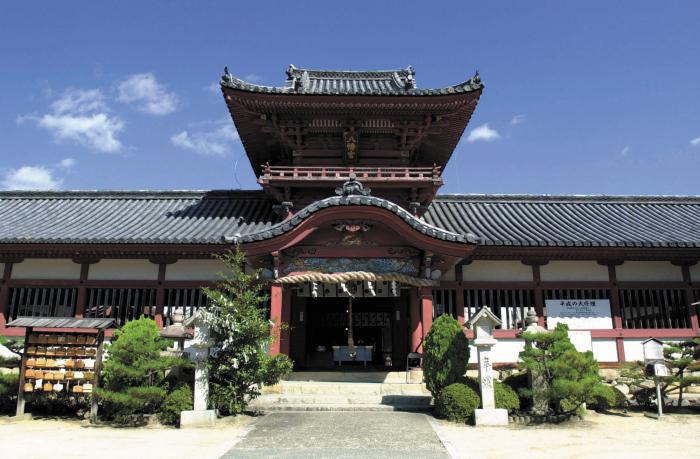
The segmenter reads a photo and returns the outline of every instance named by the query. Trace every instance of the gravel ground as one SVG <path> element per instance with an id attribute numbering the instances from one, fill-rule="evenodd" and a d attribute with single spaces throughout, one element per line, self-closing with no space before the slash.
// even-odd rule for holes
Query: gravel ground
<path id="1" fill-rule="evenodd" d="M 479 428 L 436 420 L 427 415 L 415 413 L 371 412 L 305 412 L 301 413 L 277 413 L 257 418 L 241 417 L 225 420 L 214 428 L 202 429 L 85 427 L 79 421 L 47 419 L 16 421 L 0 416 L 0 458 L 44 459 L 81 458 L 171 458 L 175 457 L 208 458 L 358 458 L 456 458 L 498 459 L 569 458 L 620 459 L 670 458 L 679 459 L 700 457 L 700 415 L 669 415 L 660 421 L 648 418 L 639 413 L 608 415 L 590 413 L 584 421 L 555 426 L 524 427 L 518 426 Z"/>
<path id="2" fill-rule="evenodd" d="M 590 412 L 583 421 L 554 426 L 542 426 L 530 427 L 513 425 L 506 427 L 483 427 L 479 428 L 454 424 L 443 421 L 433 421 L 433 426 L 453 458 L 505 459 L 568 458 L 620 459 L 625 458 L 643 459 L 648 458 L 700 458 L 700 415 L 668 415 L 660 421 L 645 417 L 642 413 L 618 414 L 602 414 Z"/>
<path id="3" fill-rule="evenodd" d="M 95 459 L 130 458 L 136 459 L 145 458 L 151 459 L 176 457 L 206 459 L 220 457 L 247 433 L 251 418 L 244 416 L 225 420 L 215 427 L 203 429 L 181 429 L 160 427 L 126 428 L 83 426 L 80 420 L 67 420 L 43 419 L 15 421 L 0 417 L 0 458 L 42 459 L 85 458 Z"/>

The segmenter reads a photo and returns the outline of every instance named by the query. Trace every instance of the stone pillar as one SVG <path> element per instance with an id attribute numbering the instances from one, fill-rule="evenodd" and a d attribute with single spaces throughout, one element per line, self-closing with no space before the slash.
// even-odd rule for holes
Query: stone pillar
<path id="1" fill-rule="evenodd" d="M 481 408 L 475 410 L 475 425 L 508 425 L 508 410 L 496 408 L 495 401 L 494 382 L 491 353 L 493 347 L 497 342 L 493 335 L 493 329 L 501 324 L 501 320 L 491 312 L 489 308 L 485 306 L 467 322 L 473 328 L 475 337 L 473 344 L 477 348 L 480 390 L 481 394 Z"/>
<path id="2" fill-rule="evenodd" d="M 283 298 L 283 288 L 281 284 L 277 283 L 273 283 L 271 287 L 271 295 L 270 299 L 271 303 L 270 318 L 274 323 L 272 332 L 274 339 L 270 347 L 269 352 L 272 355 L 276 355 L 280 353 L 281 349 L 281 326 L 283 318 L 282 316 Z"/>
<path id="3" fill-rule="evenodd" d="M 489 344 L 486 346 L 478 346 L 477 349 L 479 378 L 481 391 L 482 409 L 492 409 L 496 408 L 495 403 L 495 399 L 492 362 L 491 358 L 492 348 Z"/>
<path id="4" fill-rule="evenodd" d="M 181 412 L 180 427 L 200 427 L 213 426 L 216 421 L 216 410 L 208 409 L 209 385 L 208 378 L 207 361 L 211 344 L 208 325 L 202 320 L 199 311 L 194 315 L 194 335 L 190 346 L 193 351 L 193 358 L 195 362 L 195 373 L 194 396 L 193 410 L 185 411 Z M 188 326 L 190 321 L 186 321 Z"/>

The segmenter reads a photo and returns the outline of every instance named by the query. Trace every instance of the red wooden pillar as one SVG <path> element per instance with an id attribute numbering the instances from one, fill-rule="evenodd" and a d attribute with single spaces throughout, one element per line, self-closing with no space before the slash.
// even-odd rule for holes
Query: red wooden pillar
<path id="1" fill-rule="evenodd" d="M 617 286 L 615 263 L 607 264 L 608 269 L 610 288 L 610 295 L 611 313 L 613 317 L 613 326 L 615 330 L 622 330 L 623 324 L 619 302 L 619 290 Z M 626 359 L 624 347 L 624 338 L 620 337 L 616 337 L 616 342 L 617 358 L 619 363 L 624 363 Z"/>
<path id="2" fill-rule="evenodd" d="M 420 289 L 421 302 L 422 330 L 422 337 L 424 340 L 426 336 L 432 325 L 433 303 L 432 288 L 425 287 Z"/>
<path id="3" fill-rule="evenodd" d="M 410 304 L 409 308 L 410 324 L 410 352 L 421 352 L 420 348 L 422 340 L 421 311 L 420 299 L 419 296 L 420 292 L 418 288 L 415 288 L 410 290 Z"/>
<path id="4" fill-rule="evenodd" d="M 277 283 L 273 283 L 271 287 L 271 295 L 270 299 L 271 303 L 270 314 L 270 318 L 274 323 L 272 331 L 274 339 L 270 346 L 269 353 L 272 355 L 276 355 L 280 353 L 281 349 L 281 338 L 280 327 L 283 321 L 282 313 L 283 307 L 283 289 L 282 284 Z"/>
<path id="5" fill-rule="evenodd" d="M 0 330 L 5 329 L 9 312 L 9 303 L 8 299 L 9 293 L 9 288 L 7 284 L 11 277 L 11 273 L 13 264 L 11 263 L 5 263 L 4 268 L 0 282 Z"/>
<path id="6" fill-rule="evenodd" d="M 544 307 L 545 303 L 544 294 L 543 290 L 541 286 L 541 275 L 540 264 L 534 263 L 532 265 L 533 280 L 535 285 L 535 289 L 534 293 L 535 297 L 535 310 L 538 317 L 538 325 L 545 327 L 545 309 Z"/>
<path id="7" fill-rule="evenodd" d="M 290 328 L 292 319 L 291 315 L 292 289 L 288 287 L 286 288 L 282 287 L 281 323 L 282 327 L 280 331 L 280 352 L 290 357 L 291 340 L 290 337 L 291 332 Z"/>
<path id="8" fill-rule="evenodd" d="M 87 289 L 85 283 L 88 278 L 89 269 L 90 263 L 81 262 L 81 267 L 79 284 L 76 301 L 75 318 L 83 318 L 84 316 L 87 298 Z"/>
<path id="9" fill-rule="evenodd" d="M 698 310 L 697 306 L 692 306 L 691 304 L 696 301 L 694 297 L 694 293 L 692 281 L 690 274 L 690 264 L 684 264 L 680 267 L 682 268 L 683 280 L 686 285 L 686 301 L 688 305 L 689 311 L 689 316 L 691 328 L 697 332 L 700 328 L 700 323 L 698 317 Z"/>
<path id="10" fill-rule="evenodd" d="M 457 315 L 457 319 L 460 325 L 464 326 L 465 322 L 464 309 L 464 290 L 460 282 L 458 285 L 456 292 L 455 304 Z"/>
<path id="11" fill-rule="evenodd" d="M 156 290 L 155 313 L 154 320 L 155 318 L 156 325 L 161 329 L 164 325 L 164 316 L 165 294 L 165 289 L 164 284 L 166 273 L 166 263 L 158 263 L 158 281 Z"/>

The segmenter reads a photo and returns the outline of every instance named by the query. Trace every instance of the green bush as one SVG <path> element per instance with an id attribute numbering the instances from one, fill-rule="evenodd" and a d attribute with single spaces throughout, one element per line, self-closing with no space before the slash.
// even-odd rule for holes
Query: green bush
<path id="1" fill-rule="evenodd" d="M 167 395 L 158 416 L 161 423 L 171 425 L 179 425 L 181 411 L 193 410 L 193 392 L 189 385 L 182 385 Z"/>
<path id="2" fill-rule="evenodd" d="M 500 408 L 505 409 L 509 412 L 517 411 L 520 407 L 520 401 L 516 392 L 509 386 L 499 381 L 494 381 L 494 396 L 496 408 Z M 460 382 L 468 387 L 479 395 L 481 395 L 479 383 L 477 379 L 469 377 L 460 378 Z"/>
<path id="3" fill-rule="evenodd" d="M 15 373 L 10 373 L 8 374 L 0 374 L 0 412 L 5 413 L 13 412 L 16 406 L 19 381 L 19 375 Z"/>
<path id="4" fill-rule="evenodd" d="M 520 409 L 520 400 L 517 393 L 509 386 L 501 382 L 496 381 L 494 387 L 495 402 L 496 408 L 506 409 L 510 413 Z"/>
<path id="5" fill-rule="evenodd" d="M 448 420 L 452 422 L 466 423 L 472 416 L 475 410 L 479 407 L 481 402 L 478 393 L 472 388 L 466 384 L 460 383 L 454 383 L 441 390 L 435 399 L 435 409 L 437 416 Z"/>
<path id="6" fill-rule="evenodd" d="M 469 354 L 469 348 L 468 341 L 458 321 L 449 315 L 445 314 L 438 317 L 432 325 L 423 344 L 424 353 L 423 358 L 423 365 L 424 377 L 428 390 L 434 395 L 440 393 L 442 389 L 462 379 L 466 371 Z"/>
<path id="7" fill-rule="evenodd" d="M 626 406 L 628 402 L 626 396 L 618 389 L 609 385 L 601 384 L 602 385 L 596 386 L 591 397 L 587 402 L 588 408 L 599 410 L 606 410 L 614 408 L 622 408 Z"/>

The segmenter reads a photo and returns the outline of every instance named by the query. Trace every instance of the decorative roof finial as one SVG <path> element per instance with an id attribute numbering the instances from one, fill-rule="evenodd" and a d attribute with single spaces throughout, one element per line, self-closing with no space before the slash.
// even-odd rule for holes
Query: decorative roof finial
<path id="1" fill-rule="evenodd" d="M 352 172 L 349 176 L 349 180 L 344 183 L 341 187 L 337 187 L 335 191 L 337 195 L 341 196 L 358 195 L 367 196 L 371 194 L 371 188 L 365 188 L 360 182 L 356 180 L 356 174 Z"/>

